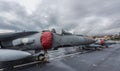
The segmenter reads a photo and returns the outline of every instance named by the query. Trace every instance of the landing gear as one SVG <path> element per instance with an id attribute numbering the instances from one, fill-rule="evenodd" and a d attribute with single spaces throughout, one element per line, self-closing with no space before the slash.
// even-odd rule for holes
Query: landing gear
<path id="1" fill-rule="evenodd" d="M 39 54 L 36 58 L 37 61 L 43 61 L 44 57 L 44 54 Z"/>
<path id="2" fill-rule="evenodd" d="M 47 52 L 46 52 L 39 54 L 36 59 L 38 61 L 40 61 L 44 63 L 48 63 L 49 62 L 48 59 Z"/>

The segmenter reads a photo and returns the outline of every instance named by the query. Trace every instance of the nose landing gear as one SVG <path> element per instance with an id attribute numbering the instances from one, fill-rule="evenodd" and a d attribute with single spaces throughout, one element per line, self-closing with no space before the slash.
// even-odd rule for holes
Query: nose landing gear
<path id="1" fill-rule="evenodd" d="M 40 61 L 44 63 L 49 63 L 49 62 L 48 58 L 49 60 L 47 53 L 48 52 L 44 52 L 44 53 L 39 54 L 36 59 L 38 61 Z"/>

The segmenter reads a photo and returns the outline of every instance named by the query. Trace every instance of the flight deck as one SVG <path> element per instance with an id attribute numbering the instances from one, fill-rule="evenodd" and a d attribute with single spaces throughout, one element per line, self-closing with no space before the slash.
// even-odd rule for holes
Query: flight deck
<path id="1" fill-rule="evenodd" d="M 91 51 L 80 53 L 82 52 L 76 52 L 71 54 L 67 54 L 65 55 L 60 53 L 56 54 L 55 58 L 54 56 L 50 56 L 53 58 L 50 58 L 50 62 L 45 64 L 40 62 L 33 64 L 35 63 L 26 66 L 20 67 L 10 70 L 8 71 L 119 71 L 120 69 L 120 44 L 114 44 L 116 45 L 112 45 L 108 48 L 106 48 L 99 50 L 95 51 Z"/>

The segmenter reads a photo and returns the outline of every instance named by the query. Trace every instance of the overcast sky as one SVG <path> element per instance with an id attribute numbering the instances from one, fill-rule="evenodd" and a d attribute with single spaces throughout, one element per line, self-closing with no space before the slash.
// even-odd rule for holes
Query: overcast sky
<path id="1" fill-rule="evenodd" d="M 43 29 L 47 29 L 56 28 L 58 32 L 62 29 L 64 29 L 72 32 L 77 33 L 88 35 L 105 34 L 111 34 L 120 32 L 120 0 L 0 0 L 0 32 L 5 31 L 12 31 L 31 30 L 35 30 L 40 31 Z"/>

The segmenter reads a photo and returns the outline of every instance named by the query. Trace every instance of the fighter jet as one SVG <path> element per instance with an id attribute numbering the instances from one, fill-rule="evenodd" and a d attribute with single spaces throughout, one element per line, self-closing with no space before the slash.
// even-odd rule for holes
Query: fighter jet
<path id="1" fill-rule="evenodd" d="M 89 49 L 99 50 L 101 48 L 105 48 L 106 47 L 107 48 L 111 45 L 116 44 L 120 44 L 120 42 L 116 41 L 108 40 L 103 39 L 105 38 L 99 38 L 95 39 L 91 39 L 95 41 L 94 42 L 90 44 L 80 45 L 79 47 L 80 51 L 81 49 L 83 50 L 86 49 L 84 50 Z M 62 30 L 62 34 L 65 35 L 73 35 L 80 36 L 86 38 L 88 38 L 87 35 L 73 34 L 69 32 L 67 32 L 64 30 Z M 89 41 L 88 39 L 87 41 Z"/>
<path id="2" fill-rule="evenodd" d="M 98 38 L 100 39 L 95 39 L 96 42 L 93 43 L 88 45 L 82 45 L 81 48 L 84 49 L 91 49 L 98 50 L 102 48 L 107 48 L 111 45 L 116 44 L 120 44 L 120 42 L 108 40 L 106 40 L 103 38 Z"/>
<path id="3" fill-rule="evenodd" d="M 41 59 L 39 59 L 41 55 L 44 57 L 47 52 L 47 50 L 55 50 L 59 48 L 62 48 L 72 46 L 86 45 L 95 42 L 95 40 L 88 38 L 80 36 L 73 35 L 69 34 L 60 34 L 56 33 L 56 31 L 55 30 L 51 31 L 47 30 L 45 30 L 41 32 L 33 31 L 28 31 L 11 33 L 1 34 L 0 37 L 0 47 L 1 45 L 0 54 L 0 62 L 5 61 L 12 61 L 17 60 L 24 59 L 28 57 L 35 56 L 37 56 L 38 61 L 39 60 Z M 33 53 L 29 53 L 28 50 L 33 50 L 35 51 L 34 55 Z M 40 53 L 43 49 L 44 53 L 44 55 L 40 54 Z"/>

